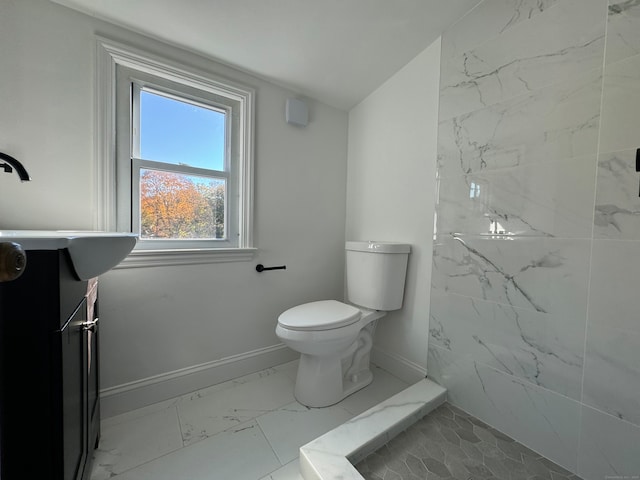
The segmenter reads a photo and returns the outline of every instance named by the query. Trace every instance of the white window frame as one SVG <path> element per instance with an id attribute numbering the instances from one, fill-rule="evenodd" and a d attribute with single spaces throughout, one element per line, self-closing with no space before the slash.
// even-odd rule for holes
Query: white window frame
<path id="1" fill-rule="evenodd" d="M 119 267 L 124 268 L 160 265 L 193 264 L 251 260 L 256 250 L 253 246 L 253 143 L 255 90 L 235 82 L 156 56 L 133 47 L 98 36 L 96 58 L 96 136 L 95 153 L 97 161 L 96 189 L 97 195 L 97 229 L 111 231 L 129 231 L 122 210 L 122 197 L 126 194 L 131 202 L 130 184 L 122 186 L 122 154 L 119 161 L 116 140 L 116 109 L 117 71 L 119 66 L 192 88 L 231 99 L 238 105 L 239 114 L 234 122 L 234 138 L 237 157 L 235 161 L 237 204 L 237 246 L 216 247 L 209 241 L 192 240 L 187 247 L 179 240 L 159 248 L 150 249 L 147 242 L 140 242 L 129 256 Z M 131 169 L 131 158 L 128 164 Z"/>
<path id="2" fill-rule="evenodd" d="M 239 208 L 238 162 L 240 158 L 238 133 L 236 126 L 241 115 L 239 102 L 224 95 L 191 88 L 184 85 L 135 70 L 119 66 L 116 72 L 116 182 L 118 186 L 117 201 L 117 230 L 131 230 L 137 233 L 141 231 L 139 209 L 140 211 L 140 169 L 145 168 L 191 175 L 219 178 L 225 180 L 227 186 L 225 208 L 225 239 L 139 239 L 138 250 L 196 249 L 209 248 L 237 248 L 241 234 L 239 226 L 241 215 Z M 225 155 L 223 171 L 205 169 L 140 158 L 140 94 L 143 89 L 172 99 L 216 110 L 225 114 Z"/>

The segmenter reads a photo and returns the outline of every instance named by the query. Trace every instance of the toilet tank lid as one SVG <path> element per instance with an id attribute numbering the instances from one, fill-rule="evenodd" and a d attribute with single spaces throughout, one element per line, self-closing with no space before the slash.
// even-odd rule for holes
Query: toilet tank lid
<path id="1" fill-rule="evenodd" d="M 407 244 L 391 242 L 377 241 L 347 241 L 345 246 L 346 250 L 359 251 L 374 253 L 409 253 L 411 246 Z"/>
<path id="2" fill-rule="evenodd" d="M 357 307 L 333 300 L 323 300 L 304 304 L 293 307 L 282 313 L 278 318 L 278 323 L 283 327 L 293 330 L 328 330 L 349 325 L 358 321 L 362 312 Z"/>

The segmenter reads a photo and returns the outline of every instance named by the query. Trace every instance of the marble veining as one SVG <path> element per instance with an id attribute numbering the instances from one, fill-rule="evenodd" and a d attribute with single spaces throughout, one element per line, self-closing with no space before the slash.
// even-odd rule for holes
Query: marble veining
<path id="1" fill-rule="evenodd" d="M 609 2 L 608 11 L 607 38 L 606 47 L 605 62 L 609 64 L 640 53 L 640 30 L 637 25 L 640 24 L 640 0 L 628 0 L 622 1 L 614 0 Z"/>
<path id="2" fill-rule="evenodd" d="M 202 391 L 183 397 L 176 402 L 183 440 L 185 446 L 202 440 L 223 431 L 236 426 L 256 417 L 277 409 L 294 401 L 293 390 L 294 382 L 286 375 L 273 370 L 265 372 L 248 383 L 231 383 L 227 388 Z M 243 395 L 243 391 L 250 392 L 257 388 L 262 389 L 262 395 L 259 399 L 252 395 Z"/>
<path id="3" fill-rule="evenodd" d="M 451 345 L 452 341 L 445 329 L 445 324 L 449 322 L 444 323 L 439 320 L 440 316 L 435 313 L 435 308 L 431 308 L 430 317 L 430 326 L 429 331 L 430 341 L 431 341 L 448 350 L 451 350 Z M 437 305 L 437 301 L 435 299 L 433 294 L 431 300 L 433 306 Z"/>
<path id="4" fill-rule="evenodd" d="M 472 13 L 468 14 L 447 30 L 442 43 L 442 58 L 450 58 L 458 55 L 490 40 L 522 22 L 529 20 L 556 4 L 559 0 L 485 0 L 475 7 Z"/>
<path id="5" fill-rule="evenodd" d="M 452 237 L 439 236 L 434 243 L 432 285 L 439 290 L 546 313 L 571 317 L 575 315 L 586 315 L 586 308 L 588 281 L 588 262 L 591 242 L 578 239 L 574 240 L 521 237 L 517 238 L 482 238 L 461 235 Z"/>
<path id="6" fill-rule="evenodd" d="M 576 399 L 580 399 L 585 331 L 585 325 L 580 317 L 565 318 L 510 306 L 452 294 L 445 294 L 434 290 L 432 297 L 430 343 L 446 349 L 462 357 L 469 357 L 497 369 L 553 391 Z"/>
<path id="7" fill-rule="evenodd" d="M 305 480 L 336 480 L 357 479 L 362 480 L 362 476 L 357 471 L 352 464 L 358 462 L 441 404 L 445 401 L 446 390 L 428 379 L 424 379 L 322 436 L 305 445 L 300 448 L 300 469 Z"/>
<path id="8" fill-rule="evenodd" d="M 476 48 L 444 61 L 441 67 L 441 89 L 440 118 L 445 119 L 460 115 L 534 91 L 563 80 L 574 77 L 601 66 L 604 47 L 605 23 L 605 10 L 602 0 L 565 0 L 531 19 L 512 28 Z"/>
<path id="9" fill-rule="evenodd" d="M 594 406 L 620 419 L 632 422 L 636 424 L 640 423 L 640 401 L 634 388 L 637 379 L 640 374 L 640 362 L 637 358 L 637 353 L 640 346 L 640 333 L 616 329 L 608 329 L 596 328 L 590 336 L 586 351 L 586 376 L 584 388 L 585 392 L 583 400 L 585 404 Z"/>
<path id="10" fill-rule="evenodd" d="M 539 3 L 516 0 L 484 0 L 443 34 L 437 172 L 436 235 L 434 245 L 428 359 L 428 374 L 448 389 L 448 400 L 589 480 L 599 480 L 612 475 L 640 476 L 640 333 L 638 319 L 637 273 L 640 269 L 640 204 L 635 159 L 640 121 L 640 0 L 561 0 Z"/>
<path id="11" fill-rule="evenodd" d="M 439 178 L 437 206 L 439 214 L 437 218 L 437 233 L 442 234 L 462 233 L 486 235 L 492 233 L 492 222 L 498 222 L 503 230 L 511 235 L 518 235 L 575 238 L 588 238 L 592 228 L 596 155 L 590 155 L 551 162 L 545 162 L 485 172 Z M 566 186 L 569 182 L 574 187 L 569 191 Z"/>
<path id="12" fill-rule="evenodd" d="M 640 7 L 640 0 L 627 0 L 622 2 L 612 3 L 609 6 L 609 15 L 613 16 L 630 12 L 633 8 Z"/>
<path id="13" fill-rule="evenodd" d="M 484 108 L 449 119 L 440 121 L 438 137 L 438 173 L 440 178 L 456 175 L 475 173 L 594 154 L 597 150 L 602 80 L 602 70 L 597 68 L 575 79 L 538 90 L 530 94 Z"/>
<path id="14" fill-rule="evenodd" d="M 578 444 L 580 404 L 574 400 L 468 358 L 459 356 L 434 344 L 429 344 L 428 361 L 430 377 L 447 387 L 448 401 L 488 423 L 508 435 L 524 443 L 570 471 L 576 471 L 576 464 Z"/>
<path id="15" fill-rule="evenodd" d="M 637 270 L 640 266 L 640 242 L 609 240 L 595 240 L 593 245 L 591 291 L 589 302 L 589 321 L 585 365 L 583 402 L 626 421 L 640 425 L 640 328 L 638 313 L 640 309 L 640 300 L 637 295 L 636 280 Z"/>
<path id="16" fill-rule="evenodd" d="M 638 194 L 638 175 L 635 171 L 635 149 L 603 154 L 601 154 L 598 162 L 596 198 L 594 225 L 594 238 L 629 239 L 640 239 L 640 198 Z"/>

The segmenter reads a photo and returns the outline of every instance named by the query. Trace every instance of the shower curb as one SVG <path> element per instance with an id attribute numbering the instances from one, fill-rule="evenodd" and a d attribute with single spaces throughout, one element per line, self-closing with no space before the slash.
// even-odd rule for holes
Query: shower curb
<path id="1" fill-rule="evenodd" d="M 353 466 L 446 401 L 446 389 L 428 379 L 424 379 L 312 441 L 300 447 L 300 473 L 305 480 L 362 480 L 363 478 Z"/>

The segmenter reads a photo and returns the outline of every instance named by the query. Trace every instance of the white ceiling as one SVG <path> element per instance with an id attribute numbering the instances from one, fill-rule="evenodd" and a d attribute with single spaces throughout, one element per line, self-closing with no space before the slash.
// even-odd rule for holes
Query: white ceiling
<path id="1" fill-rule="evenodd" d="M 480 0 L 51 0 L 85 13 L 202 54 L 292 89 L 301 94 L 345 110 L 354 106 L 428 46 L 452 23 L 473 7 Z"/>

